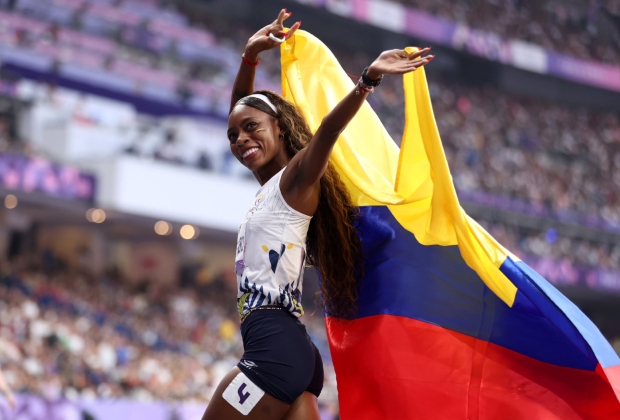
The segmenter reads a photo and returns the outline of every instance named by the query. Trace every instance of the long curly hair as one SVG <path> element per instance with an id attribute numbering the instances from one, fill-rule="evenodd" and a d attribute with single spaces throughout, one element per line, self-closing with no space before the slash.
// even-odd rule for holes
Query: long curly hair
<path id="1" fill-rule="evenodd" d="M 348 191 L 330 161 L 320 182 L 320 195 L 319 204 L 310 224 L 306 242 L 307 262 L 317 268 L 321 278 L 322 306 L 326 313 L 337 318 L 350 319 L 357 315 L 358 281 L 363 275 L 363 267 L 362 244 L 356 230 L 360 209 L 354 205 Z M 279 112 L 275 112 L 262 100 L 252 97 L 244 97 L 237 103 L 255 108 L 270 115 L 276 119 L 283 134 L 288 153 L 291 158 L 308 145 L 313 135 L 304 118 L 294 105 L 279 95 L 269 91 L 256 91 L 267 96 Z"/>

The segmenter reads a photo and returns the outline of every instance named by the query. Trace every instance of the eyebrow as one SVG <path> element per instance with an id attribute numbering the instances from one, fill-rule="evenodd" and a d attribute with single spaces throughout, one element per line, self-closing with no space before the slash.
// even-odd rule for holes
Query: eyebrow
<path id="1" fill-rule="evenodd" d="M 240 125 L 244 125 L 248 120 L 254 119 L 254 117 L 247 117 L 241 121 Z M 232 127 L 227 130 L 227 134 L 230 134 L 234 127 Z"/>

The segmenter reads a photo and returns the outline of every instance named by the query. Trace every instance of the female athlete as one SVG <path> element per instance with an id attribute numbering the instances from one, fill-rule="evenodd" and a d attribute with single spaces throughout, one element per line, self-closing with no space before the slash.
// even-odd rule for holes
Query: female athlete
<path id="1" fill-rule="evenodd" d="M 234 85 L 227 131 L 232 154 L 253 173 L 261 185 L 254 202 L 239 230 L 235 264 L 238 281 L 238 304 L 244 348 L 242 360 L 222 380 L 206 410 L 202 420 L 320 419 L 317 399 L 323 385 L 323 368 L 320 355 L 298 319 L 303 313 L 301 301 L 303 269 L 306 263 L 316 266 L 322 278 L 321 286 L 325 310 L 332 315 L 348 319 L 354 314 L 357 292 L 357 279 L 362 271 L 361 244 L 354 227 L 357 211 L 336 171 L 329 162 L 331 151 L 340 134 L 359 110 L 367 96 L 379 83 L 384 74 L 403 74 L 429 63 L 434 56 L 425 56 L 428 48 L 412 54 L 399 50 L 384 51 L 364 72 L 357 85 L 324 119 L 314 135 L 295 106 L 276 94 L 268 91 L 254 92 L 253 80 L 260 53 L 276 47 L 299 28 L 301 22 L 296 22 L 286 34 L 282 24 L 292 14 L 283 9 L 275 21 L 261 29 L 248 40 Z"/>

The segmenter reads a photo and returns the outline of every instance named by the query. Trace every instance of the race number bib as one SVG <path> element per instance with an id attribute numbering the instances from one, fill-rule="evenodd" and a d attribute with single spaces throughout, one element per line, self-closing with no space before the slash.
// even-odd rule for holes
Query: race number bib
<path id="1" fill-rule="evenodd" d="M 248 415 L 252 409 L 253 409 L 263 396 L 265 392 L 253 383 L 242 371 L 233 380 L 225 390 L 222 397 L 235 408 L 244 415 Z"/>

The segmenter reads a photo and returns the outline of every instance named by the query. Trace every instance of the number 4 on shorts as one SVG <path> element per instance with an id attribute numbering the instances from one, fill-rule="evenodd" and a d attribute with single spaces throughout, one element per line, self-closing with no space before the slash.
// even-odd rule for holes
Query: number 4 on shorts
<path id="1" fill-rule="evenodd" d="M 236 376 L 225 390 L 222 397 L 235 408 L 244 415 L 248 415 L 250 412 L 263 396 L 265 392 L 253 383 L 245 374 L 241 372 Z"/>

